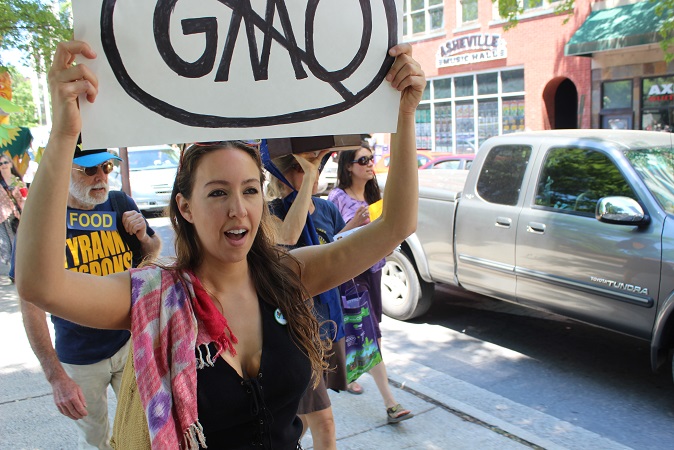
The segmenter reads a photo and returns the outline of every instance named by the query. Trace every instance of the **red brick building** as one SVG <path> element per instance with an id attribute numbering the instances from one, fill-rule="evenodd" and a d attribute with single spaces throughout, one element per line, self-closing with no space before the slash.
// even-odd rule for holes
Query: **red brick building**
<path id="1" fill-rule="evenodd" d="M 507 23 L 499 16 L 497 6 L 490 0 L 403 0 L 403 28 L 404 40 L 413 44 L 415 57 L 421 64 L 429 81 L 422 103 L 417 112 L 417 146 L 421 148 L 459 153 L 473 153 L 487 137 L 517 131 L 562 128 L 591 128 L 591 58 L 580 56 L 565 56 L 565 46 L 591 12 L 591 0 L 576 0 L 575 13 L 571 16 L 556 15 L 553 8 L 559 3 L 551 0 L 522 0 L 525 9 L 516 27 L 506 30 Z"/>

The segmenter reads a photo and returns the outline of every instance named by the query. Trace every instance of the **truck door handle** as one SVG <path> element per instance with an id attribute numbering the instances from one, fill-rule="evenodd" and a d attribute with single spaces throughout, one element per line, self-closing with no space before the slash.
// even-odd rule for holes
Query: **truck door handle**
<path id="1" fill-rule="evenodd" d="M 536 234 L 543 234 L 545 233 L 546 225 L 541 223 L 531 222 L 527 225 L 527 232 L 533 233 Z"/>
<path id="2" fill-rule="evenodd" d="M 497 217 L 496 220 L 496 225 L 497 227 L 510 228 L 512 223 L 512 219 L 505 217 Z"/>

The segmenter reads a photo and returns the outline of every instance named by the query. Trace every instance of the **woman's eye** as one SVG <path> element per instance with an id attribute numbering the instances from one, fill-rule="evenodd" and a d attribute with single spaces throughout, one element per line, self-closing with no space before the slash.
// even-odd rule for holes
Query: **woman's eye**
<path id="1" fill-rule="evenodd" d="M 259 189 L 252 187 L 251 188 L 247 188 L 244 192 L 247 194 L 257 194 L 259 193 Z"/>
<path id="2" fill-rule="evenodd" d="M 212 191 L 207 195 L 210 197 L 218 197 L 226 195 L 226 193 L 224 190 L 220 189 L 215 189 L 217 190 Z"/>

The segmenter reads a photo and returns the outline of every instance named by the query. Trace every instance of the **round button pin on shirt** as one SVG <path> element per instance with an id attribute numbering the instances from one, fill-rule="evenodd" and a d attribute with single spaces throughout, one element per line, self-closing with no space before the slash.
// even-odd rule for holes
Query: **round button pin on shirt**
<path id="1" fill-rule="evenodd" d="M 283 315 L 280 309 L 277 308 L 275 311 L 274 315 L 275 319 L 278 323 L 282 325 L 286 325 L 287 323 L 287 321 Z"/>

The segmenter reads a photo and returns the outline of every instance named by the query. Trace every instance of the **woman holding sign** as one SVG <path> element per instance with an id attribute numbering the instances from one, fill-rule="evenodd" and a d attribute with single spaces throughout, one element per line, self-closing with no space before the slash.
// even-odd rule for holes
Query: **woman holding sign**
<path id="1" fill-rule="evenodd" d="M 176 235 L 176 261 L 169 267 L 151 266 L 105 277 L 63 270 L 64 217 L 73 153 L 81 127 L 78 97 L 93 103 L 98 91 L 97 78 L 85 64 L 72 65 L 76 54 L 92 59 L 97 56 L 85 42 L 59 43 L 49 75 L 54 120 L 50 138 L 23 214 L 17 254 L 17 287 L 21 297 L 45 310 L 78 323 L 99 328 L 132 330 L 135 374 L 140 400 L 147 420 L 126 433 L 136 433 L 143 426 L 154 448 L 199 448 L 251 448 L 298 449 L 302 425 L 296 414 L 300 398 L 310 382 L 316 383 L 325 366 L 318 325 L 305 300 L 349 280 L 392 251 L 415 228 L 417 207 L 417 171 L 413 117 L 425 86 L 425 78 L 407 43 L 393 47 L 390 52 L 396 59 L 385 79 L 401 93 L 397 134 L 393 138 L 389 182 L 386 189 L 387 202 L 380 220 L 358 233 L 331 244 L 298 248 L 287 253 L 274 246 L 269 233 L 269 215 L 262 193 L 264 176 L 258 151 L 236 141 L 189 146 L 183 153 L 171 197 L 170 216 Z M 34 283 L 26 274 L 40 273 L 40 283 Z"/>
<path id="2" fill-rule="evenodd" d="M 364 141 L 360 149 L 340 152 L 338 166 L 338 187 L 331 191 L 328 198 L 337 206 L 343 218 L 349 226 L 356 228 L 370 223 L 370 206 L 381 201 L 381 192 L 374 173 L 374 159 L 372 151 Z M 374 322 L 378 343 L 381 349 L 381 333 L 379 325 L 382 318 L 382 304 L 381 289 L 382 269 L 386 261 L 382 259 L 361 274 L 354 278 L 355 284 L 367 288 L 369 295 L 370 310 L 374 313 Z M 396 423 L 413 417 L 412 413 L 397 403 L 390 389 L 385 365 L 383 360 L 369 371 L 375 381 L 386 406 L 388 423 Z M 348 386 L 348 391 L 354 394 L 363 394 L 363 388 L 355 381 Z M 349 286 L 348 282 L 345 287 Z"/>

